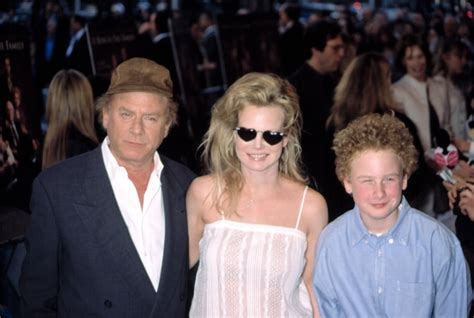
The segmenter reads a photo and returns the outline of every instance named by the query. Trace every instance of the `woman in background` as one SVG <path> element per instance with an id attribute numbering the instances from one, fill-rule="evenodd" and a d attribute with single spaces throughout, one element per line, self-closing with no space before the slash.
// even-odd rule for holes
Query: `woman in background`
<path id="1" fill-rule="evenodd" d="M 468 119 L 466 103 L 466 99 L 464 94 L 460 87 L 455 84 L 454 79 L 458 76 L 463 73 L 465 67 L 467 62 L 469 51 L 468 46 L 462 41 L 458 39 L 453 40 L 449 39 L 444 43 L 441 51 L 436 61 L 434 72 L 435 76 L 434 79 L 443 85 L 446 89 L 448 96 L 448 102 L 450 113 L 450 122 L 452 130 L 454 142 L 458 149 L 469 156 L 474 158 L 474 143 L 468 135 L 468 131 L 466 125 Z"/>
<path id="2" fill-rule="evenodd" d="M 397 50 L 397 65 L 406 72 L 400 79 L 392 85 L 394 97 L 397 103 L 397 109 L 408 117 L 415 124 L 422 147 L 422 151 L 426 158 L 418 163 L 424 162 L 433 167 L 425 176 L 425 186 L 419 189 L 426 191 L 426 195 L 420 195 L 419 198 L 424 198 L 417 204 L 411 204 L 418 209 L 424 211 L 433 216 L 444 213 L 449 209 L 447 197 L 440 178 L 436 176 L 436 167 L 430 154 L 439 146 L 443 130 L 452 136 L 450 117 L 450 111 L 448 105 L 448 96 L 446 86 L 441 82 L 428 76 L 428 55 L 426 45 L 422 39 L 413 35 L 406 35 L 400 40 Z"/>
<path id="3" fill-rule="evenodd" d="M 48 122 L 48 129 L 46 133 L 43 150 L 42 167 L 44 169 L 62 160 L 91 150 L 97 146 L 98 140 L 94 126 L 95 120 L 95 116 L 92 87 L 86 77 L 81 73 L 75 70 L 70 69 L 60 71 L 53 77 L 48 90 L 46 109 L 46 115 Z"/>
<path id="4" fill-rule="evenodd" d="M 190 317 L 222 317 L 226 316 L 259 317 L 309 317 L 318 312 L 312 285 L 312 276 L 316 245 L 320 232 L 327 223 L 327 210 L 324 198 L 318 193 L 308 187 L 306 178 L 301 174 L 300 153 L 301 118 L 296 91 L 290 83 L 274 75 L 259 73 L 249 73 L 236 81 L 213 107 L 211 123 L 203 143 L 203 158 L 209 174 L 196 179 L 190 187 L 187 197 L 187 206 L 190 246 L 190 266 L 193 267 L 200 259 Z"/>

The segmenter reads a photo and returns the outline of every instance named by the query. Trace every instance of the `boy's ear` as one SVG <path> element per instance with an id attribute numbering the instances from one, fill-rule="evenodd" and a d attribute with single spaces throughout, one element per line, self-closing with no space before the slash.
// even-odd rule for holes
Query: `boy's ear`
<path id="1" fill-rule="evenodd" d="M 403 175 L 402 184 L 402 190 L 406 190 L 408 181 L 408 176 L 406 173 Z"/>
<path id="2" fill-rule="evenodd" d="M 352 195 L 352 185 L 348 177 L 345 177 L 343 181 L 345 190 L 349 195 Z"/>

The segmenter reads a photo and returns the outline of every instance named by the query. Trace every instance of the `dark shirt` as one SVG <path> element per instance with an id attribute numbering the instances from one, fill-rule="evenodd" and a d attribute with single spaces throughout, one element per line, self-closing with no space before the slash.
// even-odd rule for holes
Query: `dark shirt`
<path id="1" fill-rule="evenodd" d="M 289 28 L 279 35 L 278 45 L 279 49 L 280 56 L 281 74 L 284 76 L 290 76 L 304 63 L 305 59 L 305 52 L 303 42 L 303 29 L 302 25 L 297 21 L 294 25 Z"/>
<path id="2" fill-rule="evenodd" d="M 334 91 L 336 84 L 336 80 L 330 75 L 325 75 L 321 74 L 315 70 L 305 62 L 288 80 L 294 85 L 300 98 L 300 105 L 303 121 L 302 141 L 303 161 L 306 167 L 307 171 L 317 184 L 318 190 L 324 194 L 325 177 L 328 164 L 324 161 L 327 156 L 323 153 L 330 147 L 327 144 L 329 139 L 325 126 L 333 101 Z"/>
<path id="3" fill-rule="evenodd" d="M 75 69 L 81 72 L 87 77 L 91 76 L 93 74 L 92 69 L 91 58 L 89 52 L 89 45 L 87 39 L 87 34 L 85 33 L 80 39 L 75 42 L 73 49 L 71 54 L 65 58 L 65 67 Z"/>

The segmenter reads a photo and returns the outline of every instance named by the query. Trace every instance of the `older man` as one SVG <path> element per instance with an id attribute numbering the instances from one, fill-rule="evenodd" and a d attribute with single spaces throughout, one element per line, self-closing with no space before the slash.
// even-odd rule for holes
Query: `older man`
<path id="1" fill-rule="evenodd" d="M 124 62 L 114 70 L 108 91 L 97 102 L 107 136 L 100 147 L 90 152 L 63 162 L 43 172 L 34 182 L 31 204 L 32 222 L 26 236 L 27 256 L 24 263 L 21 281 L 22 310 L 25 317 L 37 316 L 83 317 L 89 315 L 99 317 L 186 317 L 188 269 L 187 229 L 184 198 L 187 188 L 195 175 L 187 168 L 160 155 L 156 151 L 176 119 L 176 105 L 172 99 L 172 83 L 167 69 L 147 59 L 134 58 Z"/>

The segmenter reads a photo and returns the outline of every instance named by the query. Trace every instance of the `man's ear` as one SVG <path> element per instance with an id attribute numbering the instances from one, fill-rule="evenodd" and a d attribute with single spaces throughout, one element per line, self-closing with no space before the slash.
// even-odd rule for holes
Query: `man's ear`
<path id="1" fill-rule="evenodd" d="M 170 130 L 171 130 L 172 126 L 172 122 L 170 121 L 169 120 L 165 127 L 165 131 L 164 136 L 165 139 L 168 135 Z"/>
<path id="2" fill-rule="evenodd" d="M 109 107 L 104 107 L 102 110 L 102 125 L 105 131 L 107 131 L 107 128 L 109 120 Z"/>
<path id="3" fill-rule="evenodd" d="M 311 47 L 311 55 L 317 55 L 322 53 L 323 52 L 319 50 L 314 47 Z"/>

